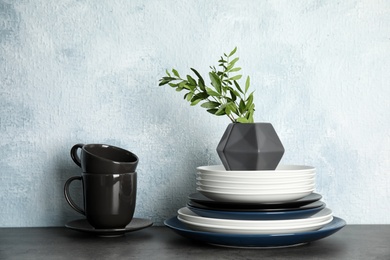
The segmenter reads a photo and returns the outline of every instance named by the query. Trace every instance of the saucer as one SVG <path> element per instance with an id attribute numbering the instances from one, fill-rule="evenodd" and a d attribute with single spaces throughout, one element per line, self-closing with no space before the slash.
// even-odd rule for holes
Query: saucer
<path id="1" fill-rule="evenodd" d="M 81 219 L 72 221 L 67 223 L 65 226 L 70 229 L 82 232 L 93 234 L 102 237 L 114 237 L 121 236 L 128 232 L 131 232 L 143 229 L 149 227 L 153 225 L 153 223 L 151 220 L 138 218 L 133 218 L 131 222 L 124 228 L 112 229 L 97 229 L 90 225 L 88 221 L 85 219 Z"/>

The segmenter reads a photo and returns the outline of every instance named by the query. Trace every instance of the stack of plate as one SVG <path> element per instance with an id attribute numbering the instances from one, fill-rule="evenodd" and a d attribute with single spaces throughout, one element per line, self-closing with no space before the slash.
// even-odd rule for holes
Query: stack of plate
<path id="1" fill-rule="evenodd" d="M 333 216 L 332 210 L 326 207 L 325 203 L 320 200 L 323 196 L 313 192 L 315 188 L 315 168 L 307 166 L 300 166 L 288 165 L 280 166 L 274 171 L 226 171 L 221 164 L 217 166 L 203 166 L 197 168 L 197 193 L 190 194 L 187 206 L 178 210 L 178 215 L 165 221 L 166 225 L 181 235 L 193 239 L 216 245 L 236 247 L 283 247 L 303 244 L 326 237 L 338 231 L 345 225 L 345 221 Z"/>
<path id="2" fill-rule="evenodd" d="M 202 166 L 197 168 L 197 190 L 208 198 L 218 201 L 223 201 L 239 203 L 253 203 L 286 202 L 296 200 L 308 195 L 314 191 L 315 185 L 315 168 L 308 166 L 285 165 L 279 166 L 276 170 L 270 171 L 226 171 L 222 165 L 214 166 Z"/>

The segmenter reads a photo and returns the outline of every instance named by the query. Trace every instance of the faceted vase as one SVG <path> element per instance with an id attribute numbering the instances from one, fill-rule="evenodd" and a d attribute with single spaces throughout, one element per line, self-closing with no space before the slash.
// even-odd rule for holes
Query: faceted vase
<path id="1" fill-rule="evenodd" d="M 271 123 L 231 123 L 228 126 L 217 147 L 217 152 L 226 170 L 274 170 L 281 160 L 284 153 L 284 148 Z"/>

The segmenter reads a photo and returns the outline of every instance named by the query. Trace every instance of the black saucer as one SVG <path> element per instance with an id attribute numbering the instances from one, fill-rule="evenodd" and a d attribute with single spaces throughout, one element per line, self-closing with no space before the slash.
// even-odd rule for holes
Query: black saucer
<path id="1" fill-rule="evenodd" d="M 193 193 L 188 196 L 190 206 L 200 207 L 217 210 L 238 211 L 270 211 L 281 210 L 285 211 L 289 209 L 296 210 L 306 205 L 312 209 L 313 205 L 307 205 L 309 204 L 319 201 L 322 197 L 321 195 L 316 193 L 312 193 L 298 200 L 286 202 L 278 203 L 236 203 L 216 201 L 208 198 L 200 193 L 196 192 L 198 193 Z M 314 205 L 314 207 L 318 206 L 314 204 Z M 307 208 L 302 209 L 308 209 Z"/>
<path id="2" fill-rule="evenodd" d="M 133 218 L 131 222 L 124 228 L 114 229 L 97 229 L 90 225 L 88 221 L 85 219 L 81 219 L 72 221 L 67 223 L 65 226 L 70 229 L 78 231 L 83 232 L 94 234 L 98 236 L 105 237 L 112 237 L 121 236 L 128 232 L 131 232 L 143 229 L 152 226 L 153 224 L 151 220 L 138 218 Z"/>

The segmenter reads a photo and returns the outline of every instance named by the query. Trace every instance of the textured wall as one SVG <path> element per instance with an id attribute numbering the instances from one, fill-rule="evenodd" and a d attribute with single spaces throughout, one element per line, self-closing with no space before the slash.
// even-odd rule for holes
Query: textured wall
<path id="1" fill-rule="evenodd" d="M 193 66 L 205 75 L 209 65 L 214 65 L 221 54 L 237 47 L 244 76 L 250 75 L 255 94 L 256 112 L 255 121 L 272 122 L 287 149 L 282 163 L 315 165 L 318 175 L 317 190 L 334 213 L 352 223 L 390 223 L 390 131 L 389 101 L 390 95 L 390 1 L 232 1 L 199 1 L 149 0 L 119 1 L 67 0 L 62 1 L 2 0 L 0 6 L 0 226 L 54 226 L 81 217 L 66 204 L 61 190 L 66 179 L 81 172 L 68 155 L 74 143 L 107 143 L 129 149 L 140 156 L 138 201 L 135 216 L 151 218 L 159 225 L 186 203 L 186 196 L 195 190 L 195 166 L 219 163 L 215 148 L 229 121 L 224 117 L 214 117 L 199 107 L 191 107 L 172 89 L 156 86 L 165 69 L 174 67 L 183 73 Z M 72 191 L 81 192 L 77 187 Z"/>

